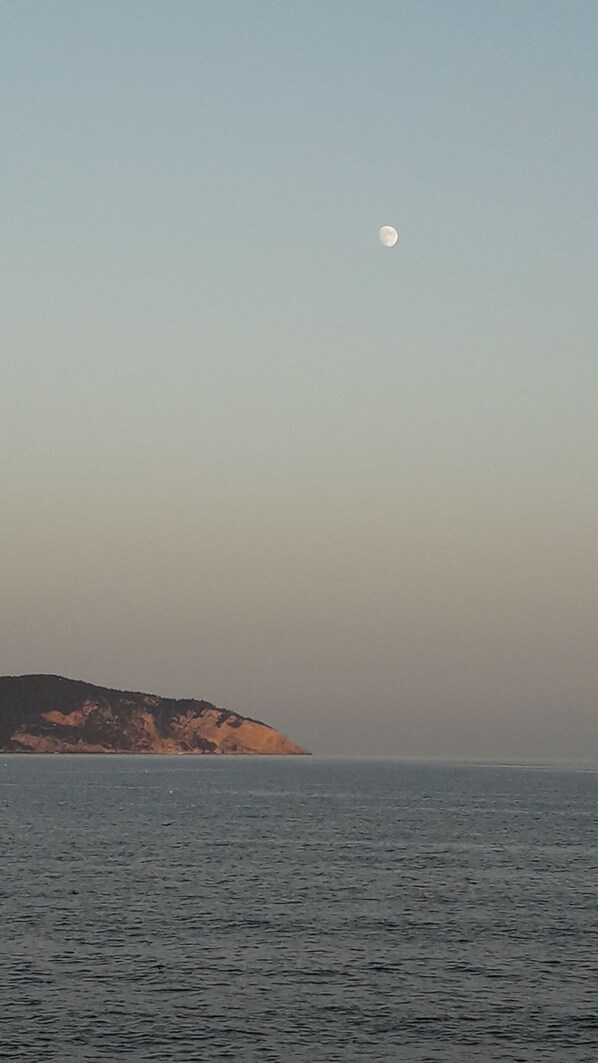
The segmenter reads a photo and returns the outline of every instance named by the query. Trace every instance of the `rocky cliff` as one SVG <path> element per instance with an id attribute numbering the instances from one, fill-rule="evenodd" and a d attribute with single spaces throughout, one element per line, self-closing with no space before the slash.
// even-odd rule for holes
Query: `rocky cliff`
<path id="1" fill-rule="evenodd" d="M 303 754 L 308 753 L 270 726 L 217 707 L 203 700 L 165 698 L 154 695 L 114 690 L 53 675 L 0 676 L 0 752 L 71 753 Z"/>

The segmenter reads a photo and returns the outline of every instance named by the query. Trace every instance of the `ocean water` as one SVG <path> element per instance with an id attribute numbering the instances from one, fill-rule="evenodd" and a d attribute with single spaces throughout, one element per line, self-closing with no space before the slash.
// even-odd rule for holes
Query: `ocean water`
<path id="1" fill-rule="evenodd" d="M 0 759 L 0 1059 L 12 1063 L 213 1063 L 226 1060 L 242 1063 L 596 1063 L 598 1057 L 598 771 L 456 766 L 296 758 L 12 756 Z"/>

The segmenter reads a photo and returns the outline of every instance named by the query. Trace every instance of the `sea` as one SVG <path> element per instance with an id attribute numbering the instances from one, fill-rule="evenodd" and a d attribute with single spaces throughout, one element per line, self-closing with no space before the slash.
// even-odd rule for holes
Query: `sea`
<path id="1" fill-rule="evenodd" d="M 532 766 L 431 764 L 297 757 L 0 755 L 0 1060 L 15 1063 L 425 1063 L 598 1063 L 598 770 Z"/>

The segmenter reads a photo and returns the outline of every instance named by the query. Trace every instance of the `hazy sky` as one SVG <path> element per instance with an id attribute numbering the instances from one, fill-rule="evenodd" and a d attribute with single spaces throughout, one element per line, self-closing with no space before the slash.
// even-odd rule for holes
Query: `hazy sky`
<path id="1" fill-rule="evenodd" d="M 336 0 L 3 0 L 0 4 L 2 135 L 1 612 L 0 673 L 49 672 L 168 695 L 201 697 L 272 723 L 317 752 L 468 757 L 598 757 L 598 543 L 596 323 L 598 8 L 591 2 Z M 375 236 L 382 223 L 395 224 L 402 238 L 391 252 Z"/>

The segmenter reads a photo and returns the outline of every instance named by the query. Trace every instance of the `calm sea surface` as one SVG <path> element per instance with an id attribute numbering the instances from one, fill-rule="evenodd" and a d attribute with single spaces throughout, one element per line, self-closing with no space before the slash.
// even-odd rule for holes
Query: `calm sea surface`
<path id="1" fill-rule="evenodd" d="M 212 1063 L 223 1060 L 253 1063 L 482 1063 L 596 1063 L 598 1056 L 598 771 L 430 765 L 295 758 L 0 756 L 0 1059 L 15 1063 Z"/>

